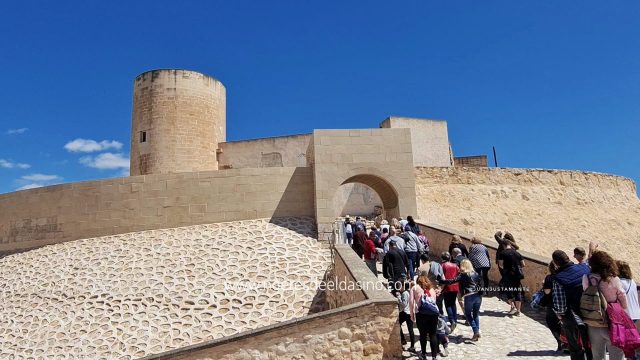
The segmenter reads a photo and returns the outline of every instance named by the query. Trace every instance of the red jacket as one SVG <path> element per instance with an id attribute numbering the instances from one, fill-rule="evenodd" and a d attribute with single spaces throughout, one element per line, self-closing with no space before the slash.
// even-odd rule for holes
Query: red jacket
<path id="1" fill-rule="evenodd" d="M 445 279 L 449 280 L 456 278 L 460 271 L 458 267 L 455 263 L 449 262 L 448 261 L 441 264 L 443 269 Z M 444 292 L 459 292 L 459 283 L 453 283 L 455 284 L 445 285 L 442 290 Z"/>
<path id="2" fill-rule="evenodd" d="M 364 256 L 365 260 L 372 260 L 377 258 L 377 253 L 375 243 L 369 238 L 365 240 L 364 247 Z"/>

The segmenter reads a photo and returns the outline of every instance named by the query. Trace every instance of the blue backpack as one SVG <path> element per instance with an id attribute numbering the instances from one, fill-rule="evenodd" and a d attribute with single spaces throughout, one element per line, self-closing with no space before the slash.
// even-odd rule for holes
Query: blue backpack
<path id="1" fill-rule="evenodd" d="M 439 310 L 434 299 L 426 294 L 426 293 L 421 297 L 420 302 L 418 308 L 418 313 L 426 315 L 439 315 Z"/>

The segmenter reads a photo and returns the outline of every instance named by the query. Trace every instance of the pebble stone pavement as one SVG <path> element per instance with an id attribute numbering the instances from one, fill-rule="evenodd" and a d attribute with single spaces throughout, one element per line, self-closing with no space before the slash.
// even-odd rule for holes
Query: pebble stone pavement
<path id="1" fill-rule="evenodd" d="M 509 305 L 495 296 L 483 297 L 480 313 L 480 327 L 481 337 L 478 342 L 470 341 L 473 333 L 470 327 L 464 325 L 464 318 L 459 316 L 462 312 L 458 306 L 458 325 L 454 332 L 449 335 L 448 357 L 439 359 L 463 359 L 486 360 L 511 359 L 526 359 L 530 360 L 545 359 L 569 359 L 567 355 L 555 353 L 556 343 L 550 332 L 544 324 L 544 312 L 538 312 L 527 308 L 528 304 L 523 304 L 523 313 L 519 316 L 508 316 Z M 418 354 L 404 350 L 403 359 L 419 359 Z M 419 335 L 418 329 L 414 328 L 416 339 L 415 349 L 420 352 Z M 409 338 L 405 323 L 402 327 L 408 342 Z M 427 359 L 431 359 L 429 345 L 427 341 Z M 381 267 L 379 263 L 379 278 L 384 281 L 381 272 Z M 409 344 L 402 347 L 407 350 Z"/>

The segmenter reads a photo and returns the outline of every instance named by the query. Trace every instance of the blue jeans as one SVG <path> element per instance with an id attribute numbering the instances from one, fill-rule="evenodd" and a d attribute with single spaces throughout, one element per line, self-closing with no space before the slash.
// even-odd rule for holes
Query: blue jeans
<path id="1" fill-rule="evenodd" d="M 464 297 L 464 307 L 465 317 L 469 322 L 474 334 L 480 333 L 479 332 L 480 325 L 479 320 L 479 314 L 480 308 L 482 301 L 482 297 L 478 294 L 472 294 Z"/>
<path id="2" fill-rule="evenodd" d="M 444 292 L 443 295 L 444 303 L 448 318 L 448 321 L 452 324 L 457 322 L 457 308 L 456 303 L 458 291 L 450 291 L 448 292 Z"/>
<path id="3" fill-rule="evenodd" d="M 406 252 L 407 257 L 409 261 L 409 270 L 412 282 L 415 277 L 415 274 L 414 265 L 417 258 L 417 252 Z"/>

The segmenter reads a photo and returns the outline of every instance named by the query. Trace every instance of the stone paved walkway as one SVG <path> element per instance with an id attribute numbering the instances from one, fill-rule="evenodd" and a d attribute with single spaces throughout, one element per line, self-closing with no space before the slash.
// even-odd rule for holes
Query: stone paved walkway
<path id="1" fill-rule="evenodd" d="M 510 306 L 496 297 L 483 297 L 480 316 L 481 339 L 477 342 L 470 341 L 473 334 L 470 327 L 464 325 L 464 318 L 458 320 L 458 325 L 454 332 L 449 337 L 450 342 L 448 347 L 449 355 L 446 359 L 469 359 L 480 360 L 521 359 L 535 360 L 540 359 L 561 359 L 570 357 L 555 352 L 556 343 L 550 332 L 544 324 L 544 313 L 522 308 L 524 313 L 516 317 L 507 316 Z M 416 353 L 405 351 L 403 354 L 405 359 L 419 359 Z M 418 330 L 416 327 L 416 348 L 419 352 Z M 405 324 L 403 330 L 408 341 L 408 333 Z M 427 359 L 430 359 L 429 346 L 427 342 Z M 382 281 L 381 266 L 379 266 L 379 276 Z M 459 314 L 463 312 L 458 307 Z"/>

